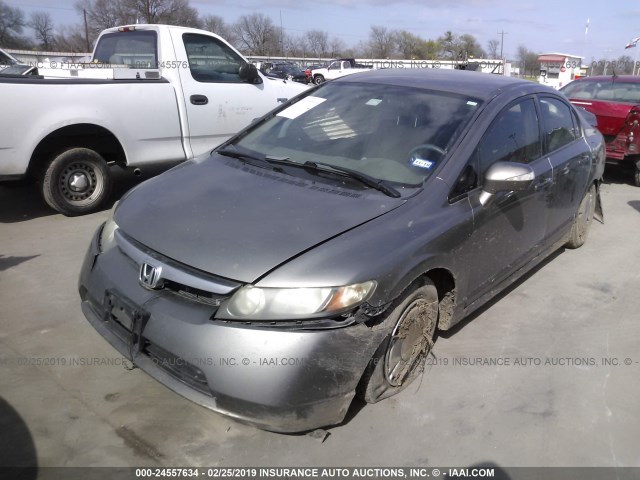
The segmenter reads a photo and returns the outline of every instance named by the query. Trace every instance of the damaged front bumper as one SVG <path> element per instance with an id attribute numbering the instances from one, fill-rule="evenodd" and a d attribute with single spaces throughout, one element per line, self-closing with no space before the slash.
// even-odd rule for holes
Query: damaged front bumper
<path id="1" fill-rule="evenodd" d="M 212 319 L 216 308 L 166 290 L 152 291 L 144 288 L 138 283 L 139 266 L 116 247 L 102 254 L 98 251 L 98 230 L 84 260 L 79 282 L 82 311 L 94 328 L 120 352 L 146 373 L 181 395 L 214 411 L 267 430 L 282 432 L 297 432 L 340 423 L 344 419 L 362 374 L 385 333 L 360 324 L 342 328 L 310 330 L 245 325 Z"/>

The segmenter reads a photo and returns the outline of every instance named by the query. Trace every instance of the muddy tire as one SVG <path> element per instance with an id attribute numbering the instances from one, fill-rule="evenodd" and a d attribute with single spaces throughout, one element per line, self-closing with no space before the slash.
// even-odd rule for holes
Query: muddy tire
<path id="1" fill-rule="evenodd" d="M 324 83 L 325 79 L 322 75 L 315 75 L 313 79 L 313 83 L 317 85 Z"/>
<path id="2" fill-rule="evenodd" d="M 111 188 L 111 178 L 109 168 L 103 158 L 95 151 L 85 148 L 75 148 L 65 151 L 52 158 L 50 162 L 46 165 L 41 180 L 41 187 L 43 196 L 47 204 L 57 211 L 67 216 L 77 216 L 93 212 L 99 209 L 110 194 Z"/>
<path id="3" fill-rule="evenodd" d="M 572 249 L 581 247 L 586 241 L 589 229 L 592 223 L 597 200 L 597 193 L 596 186 L 592 185 L 581 202 L 573 222 L 569 238 L 565 246 Z"/>
<path id="4" fill-rule="evenodd" d="M 368 403 L 374 403 L 398 393 L 404 389 L 423 372 L 425 361 L 433 346 L 438 317 L 438 296 L 436 288 L 430 280 L 426 279 L 422 284 L 408 291 L 390 307 L 390 312 L 384 322 L 391 332 L 380 345 L 369 364 L 357 388 L 357 395 Z"/>

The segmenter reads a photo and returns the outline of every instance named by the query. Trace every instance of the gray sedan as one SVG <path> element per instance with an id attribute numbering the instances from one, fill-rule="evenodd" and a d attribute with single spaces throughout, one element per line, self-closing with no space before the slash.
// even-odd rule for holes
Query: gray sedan
<path id="1" fill-rule="evenodd" d="M 422 373 L 426 357 L 431 353 L 438 330 L 448 330 L 561 246 L 581 247 L 599 204 L 599 186 L 604 168 L 604 146 L 601 134 L 562 95 L 535 83 L 473 72 L 434 70 L 382 70 L 357 74 L 324 84 L 277 108 L 207 156 L 187 162 L 134 188 L 117 204 L 110 219 L 96 232 L 86 256 L 78 285 L 85 317 L 116 349 L 157 380 L 182 395 L 217 412 L 273 431 L 302 431 L 342 422 L 355 394 L 372 403 L 401 391 Z"/>

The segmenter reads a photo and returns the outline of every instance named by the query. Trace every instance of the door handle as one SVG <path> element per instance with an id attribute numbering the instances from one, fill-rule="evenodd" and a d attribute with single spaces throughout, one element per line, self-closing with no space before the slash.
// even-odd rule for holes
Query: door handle
<path id="1" fill-rule="evenodd" d="M 194 105 L 204 105 L 208 104 L 208 98 L 204 95 L 191 95 L 190 98 L 190 102 Z"/>

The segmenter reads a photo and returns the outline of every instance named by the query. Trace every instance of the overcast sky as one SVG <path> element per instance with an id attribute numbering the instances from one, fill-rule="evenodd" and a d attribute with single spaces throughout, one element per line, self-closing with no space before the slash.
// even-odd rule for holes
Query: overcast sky
<path id="1" fill-rule="evenodd" d="M 307 30 L 316 29 L 327 31 L 329 35 L 341 38 L 350 46 L 355 46 L 360 40 L 367 41 L 370 25 L 383 25 L 391 29 L 403 29 L 427 39 L 435 39 L 449 29 L 457 34 L 468 33 L 474 35 L 485 50 L 489 39 L 500 39 L 498 32 L 504 30 L 504 49 L 506 57 L 514 57 L 519 44 L 539 53 L 560 52 L 583 56 L 590 62 L 593 57 L 613 59 L 625 54 L 640 60 L 640 44 L 636 48 L 625 50 L 625 45 L 634 37 L 640 36 L 640 2 L 616 0 L 545 0 L 514 2 L 503 0 L 363 0 L 359 2 L 343 0 L 192 0 L 191 5 L 199 10 L 202 15 L 213 14 L 223 17 L 227 23 L 233 23 L 241 15 L 258 12 L 268 15 L 279 27 L 281 15 L 284 30 L 291 35 L 300 35 Z M 44 10 L 51 14 L 56 25 L 80 24 L 80 17 L 73 8 L 74 0 L 4 0 L 8 4 L 22 8 L 27 14 L 35 10 Z M 587 36 L 584 29 L 588 18 L 590 22 Z"/>

